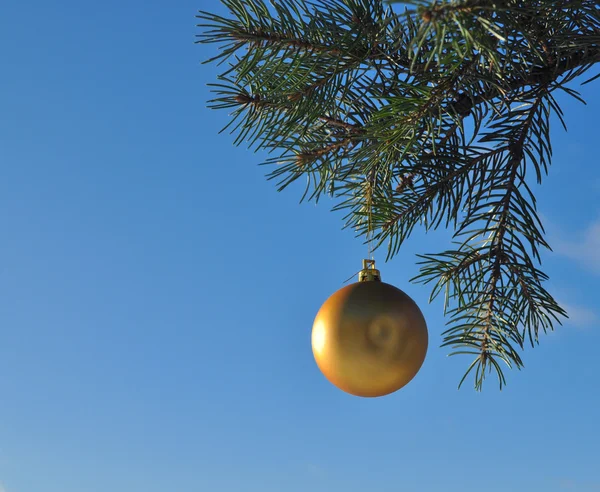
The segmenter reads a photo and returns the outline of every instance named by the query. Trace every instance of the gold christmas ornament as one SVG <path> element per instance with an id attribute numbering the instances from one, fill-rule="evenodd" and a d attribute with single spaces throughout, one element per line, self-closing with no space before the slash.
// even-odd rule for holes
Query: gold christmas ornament
<path id="1" fill-rule="evenodd" d="M 418 306 L 409 296 L 399 289 L 383 282 L 373 260 L 363 260 L 363 269 L 359 274 L 359 281 L 340 289 L 328 298 L 317 313 L 312 330 L 312 349 L 318 367 L 328 380 L 340 389 L 355 396 L 368 397 L 384 396 L 400 389 L 413 379 L 424 362 L 428 345 L 428 334 L 425 320 Z"/>

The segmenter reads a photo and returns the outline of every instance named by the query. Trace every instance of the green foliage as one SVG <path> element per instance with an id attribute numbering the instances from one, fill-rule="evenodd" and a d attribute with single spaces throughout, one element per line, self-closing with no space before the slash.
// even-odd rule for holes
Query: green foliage
<path id="1" fill-rule="evenodd" d="M 553 95 L 559 90 L 580 99 L 569 84 L 600 60 L 600 9 L 596 0 L 411 1 L 399 13 L 379 0 L 272 0 L 221 0 L 231 13 L 228 18 L 201 11 L 199 43 L 218 43 L 219 54 L 210 60 L 225 67 L 214 88 L 213 108 L 232 110 L 230 128 L 237 142 L 270 152 L 271 174 L 281 190 L 301 177 L 307 180 L 305 198 L 316 200 L 325 193 L 336 199 L 335 209 L 346 211 L 346 224 L 379 247 L 387 246 L 388 259 L 393 257 L 417 225 L 430 229 L 449 226 L 454 232 L 453 248 L 441 253 L 421 255 L 421 274 L 412 280 L 433 285 L 432 298 L 443 292 L 448 325 L 442 344 L 474 358 L 461 382 L 471 373 L 478 391 L 488 373 L 495 372 L 501 388 L 505 383 L 502 366 L 522 368 L 520 349 L 538 343 L 539 332 L 551 330 L 566 314 L 544 287 L 547 276 L 538 269 L 541 249 L 549 249 L 528 182 L 545 177 L 551 160 L 550 119 L 554 113 L 564 125 L 562 113 Z"/>

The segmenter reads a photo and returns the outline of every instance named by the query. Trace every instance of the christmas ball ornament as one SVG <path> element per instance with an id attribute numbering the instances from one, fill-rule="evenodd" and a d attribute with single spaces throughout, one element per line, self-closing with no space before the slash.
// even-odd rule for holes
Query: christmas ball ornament
<path id="1" fill-rule="evenodd" d="M 359 274 L 359 281 L 340 289 L 328 298 L 317 313 L 312 330 L 312 349 L 317 365 L 326 378 L 340 389 L 355 396 L 368 397 L 384 396 L 400 389 L 412 380 L 424 362 L 428 345 L 428 333 L 425 320 L 417 304 L 406 294 L 398 288 L 383 282 L 373 260 L 363 260 L 363 269 Z"/>

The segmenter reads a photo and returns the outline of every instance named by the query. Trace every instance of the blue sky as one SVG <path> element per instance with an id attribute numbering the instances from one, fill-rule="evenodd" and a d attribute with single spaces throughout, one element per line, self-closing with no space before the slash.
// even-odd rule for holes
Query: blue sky
<path id="1" fill-rule="evenodd" d="M 222 10 L 215 0 L 100 2 L 7 0 L 1 17 L 0 138 L 0 492 L 162 492 L 166 490 L 226 492 L 343 492 L 600 491 L 599 449 L 599 319 L 597 297 L 600 267 L 600 174 L 597 164 L 597 118 L 600 108 L 597 84 L 582 88 L 589 106 L 564 99 L 569 133 L 554 125 L 554 162 L 550 175 L 536 193 L 555 253 L 545 255 L 544 268 L 551 276 L 550 289 L 569 310 L 573 318 L 525 354 L 525 370 L 508 374 L 509 386 L 500 393 L 492 380 L 481 394 L 455 388 L 467 361 L 438 348 L 444 325 L 440 303 L 427 304 L 429 289 L 406 282 L 416 273 L 415 253 L 441 251 L 449 235 L 417 233 L 393 262 L 379 265 L 385 280 L 402 288 L 421 304 L 430 329 L 430 351 L 421 372 L 404 390 L 376 400 L 355 398 L 336 390 L 319 374 L 310 350 L 310 330 L 317 307 L 359 267 L 365 248 L 341 227 L 341 217 L 323 205 L 299 204 L 297 189 L 279 195 L 258 165 L 264 157 L 233 146 L 231 136 L 216 134 L 228 115 L 204 109 L 217 68 L 199 65 L 211 49 L 194 45 L 196 9 Z"/>

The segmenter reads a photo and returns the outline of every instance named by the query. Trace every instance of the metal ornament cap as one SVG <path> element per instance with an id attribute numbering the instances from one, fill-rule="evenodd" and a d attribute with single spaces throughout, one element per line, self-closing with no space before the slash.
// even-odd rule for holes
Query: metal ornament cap
<path id="1" fill-rule="evenodd" d="M 312 348 L 316 363 L 326 378 L 338 388 L 352 395 L 363 397 L 379 397 L 395 392 L 410 382 L 421 368 L 426 355 L 428 344 L 428 331 L 423 315 L 416 303 L 400 289 L 379 280 L 379 272 L 375 269 L 378 278 L 360 281 L 342 288 L 328 298 L 317 313 L 312 330 Z M 370 264 L 369 270 L 374 270 L 374 264 Z"/>

